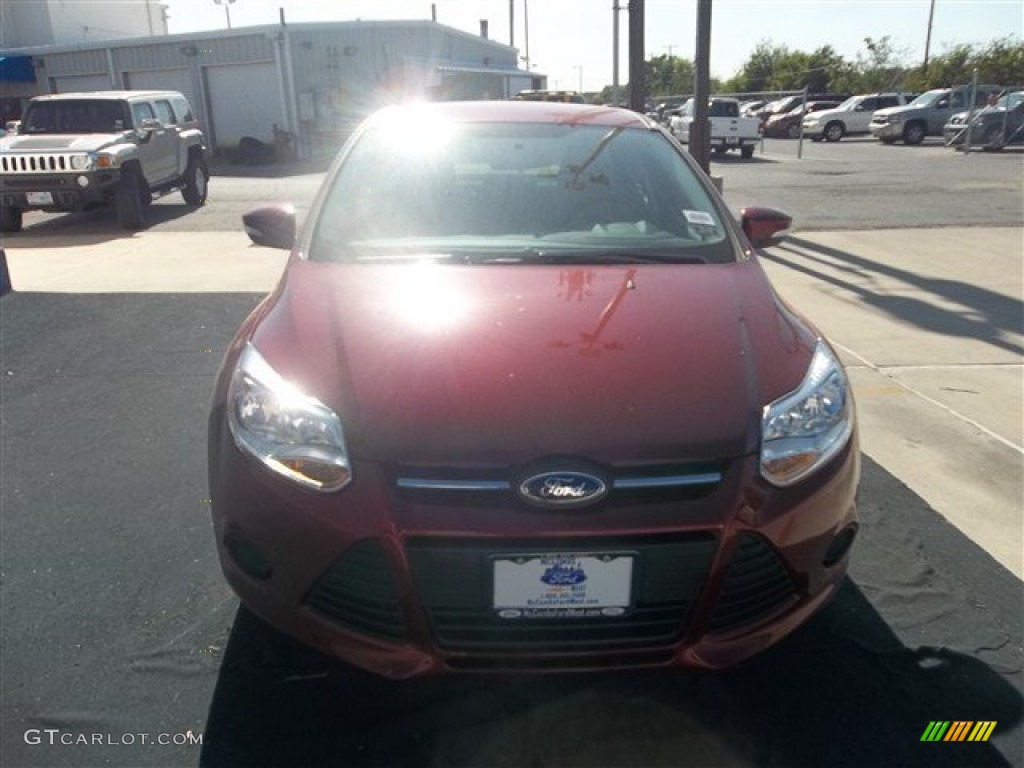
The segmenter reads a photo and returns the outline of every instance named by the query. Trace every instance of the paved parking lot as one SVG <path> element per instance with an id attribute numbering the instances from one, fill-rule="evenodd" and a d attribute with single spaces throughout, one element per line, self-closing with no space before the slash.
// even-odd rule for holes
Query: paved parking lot
<path id="1" fill-rule="evenodd" d="M 796 161 L 792 142 L 771 142 L 761 163 L 717 162 L 730 204 L 773 203 L 814 224 L 762 259 L 781 293 L 836 340 L 852 373 L 860 412 L 865 468 L 860 502 L 864 523 L 848 584 L 829 608 L 782 647 L 725 676 L 657 673 L 382 683 L 303 652 L 238 609 L 216 566 L 205 498 L 205 409 L 217 362 L 234 329 L 280 272 L 282 256 L 249 246 L 237 228 L 238 214 L 261 200 L 290 198 L 307 205 L 320 177 L 216 177 L 208 209 L 184 217 L 175 198 L 154 204 L 154 227 L 133 236 L 114 231 L 104 213 L 27 219 L 28 231 L 6 241 L 16 293 L 1 300 L 2 518 L 3 735 L 0 763 L 7 765 L 661 765 L 1021 765 L 1022 617 L 1022 287 L 1021 156 L 1010 153 L 963 158 L 940 147 L 884 148 L 857 142 L 813 146 L 807 160 Z M 919 737 L 931 720 L 994 720 L 1000 724 L 987 744 L 922 744 Z M 855 170 L 879 156 L 890 151 L 900 162 L 882 160 L 887 183 Z M 986 201 L 973 226 L 936 227 L 969 216 L 971 193 Z M 916 183 L 916 166 L 945 169 Z M 890 230 L 894 218 L 915 224 Z"/>

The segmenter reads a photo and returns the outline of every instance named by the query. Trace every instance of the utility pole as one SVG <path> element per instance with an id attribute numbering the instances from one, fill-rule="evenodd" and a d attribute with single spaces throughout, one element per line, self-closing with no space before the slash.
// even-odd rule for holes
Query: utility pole
<path id="1" fill-rule="evenodd" d="M 932 32 L 935 4 L 935 0 L 931 0 L 929 13 L 923 67 L 923 71 L 926 76 L 929 62 L 930 42 Z"/>
<path id="2" fill-rule="evenodd" d="M 619 13 L 622 9 L 619 4 L 619 0 L 613 0 L 613 50 L 612 75 L 613 79 L 612 90 L 612 103 L 617 106 L 620 100 L 619 89 Z"/>
<path id="3" fill-rule="evenodd" d="M 628 105 L 631 110 L 641 113 L 645 113 L 646 101 L 646 85 L 644 51 L 644 0 L 629 0 L 628 4 L 629 20 L 629 96 Z"/>
<path id="4" fill-rule="evenodd" d="M 514 12 L 515 0 L 509 0 L 509 46 L 513 49 L 515 46 L 515 37 Z"/>
<path id="5" fill-rule="evenodd" d="M 528 0 L 523 0 L 524 8 L 524 27 L 525 49 L 525 61 L 527 72 L 530 68 L 529 34 L 528 5 Z"/>
<path id="6" fill-rule="evenodd" d="M 705 173 L 710 174 L 708 107 L 710 92 L 710 51 L 712 8 L 712 0 L 698 0 L 697 35 L 695 57 L 694 117 L 690 127 L 688 148 L 692 156 Z"/>

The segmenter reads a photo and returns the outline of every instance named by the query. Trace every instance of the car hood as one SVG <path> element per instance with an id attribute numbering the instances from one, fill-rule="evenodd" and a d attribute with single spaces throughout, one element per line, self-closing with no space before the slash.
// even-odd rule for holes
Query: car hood
<path id="1" fill-rule="evenodd" d="M 293 257 L 278 292 L 251 341 L 279 373 L 341 415 L 352 457 L 374 461 L 459 464 L 517 463 L 549 455 L 575 455 L 612 463 L 722 459 L 757 452 L 762 406 L 799 385 L 813 352 L 816 336 L 776 298 L 758 262 L 694 266 L 410 266 L 313 263 Z"/>
<path id="2" fill-rule="evenodd" d="M 0 149 L 13 152 L 58 151 L 96 151 L 118 142 L 121 138 L 122 134 L 103 134 L 69 135 L 49 134 L 51 135 L 17 135 L 6 137 L 0 141 Z"/>
<path id="3" fill-rule="evenodd" d="M 848 110 L 832 109 L 826 109 L 813 112 L 804 115 L 803 119 L 806 121 L 810 119 L 818 121 L 825 119 L 848 114 Z"/>

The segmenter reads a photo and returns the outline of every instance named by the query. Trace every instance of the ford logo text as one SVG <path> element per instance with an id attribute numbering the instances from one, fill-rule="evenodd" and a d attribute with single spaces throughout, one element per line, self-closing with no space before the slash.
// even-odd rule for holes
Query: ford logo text
<path id="1" fill-rule="evenodd" d="M 534 475 L 524 480 L 519 487 L 520 494 L 524 500 L 533 505 L 554 508 L 570 508 L 586 506 L 598 502 L 607 495 L 608 485 L 600 478 L 589 474 L 574 471 L 570 472 L 548 472 Z"/>

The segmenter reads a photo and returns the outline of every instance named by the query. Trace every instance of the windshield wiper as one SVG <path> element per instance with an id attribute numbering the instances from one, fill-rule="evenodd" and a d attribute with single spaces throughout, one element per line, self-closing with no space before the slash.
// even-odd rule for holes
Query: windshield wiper
<path id="1" fill-rule="evenodd" d="M 481 251 L 466 255 L 466 263 L 501 263 L 568 264 L 573 265 L 586 264 L 705 264 L 706 260 L 698 256 L 675 251 L 657 250 L 575 249 L 562 248 L 558 249 L 525 248 L 497 251 Z M 452 254 L 453 260 L 457 260 L 457 254 Z"/>

